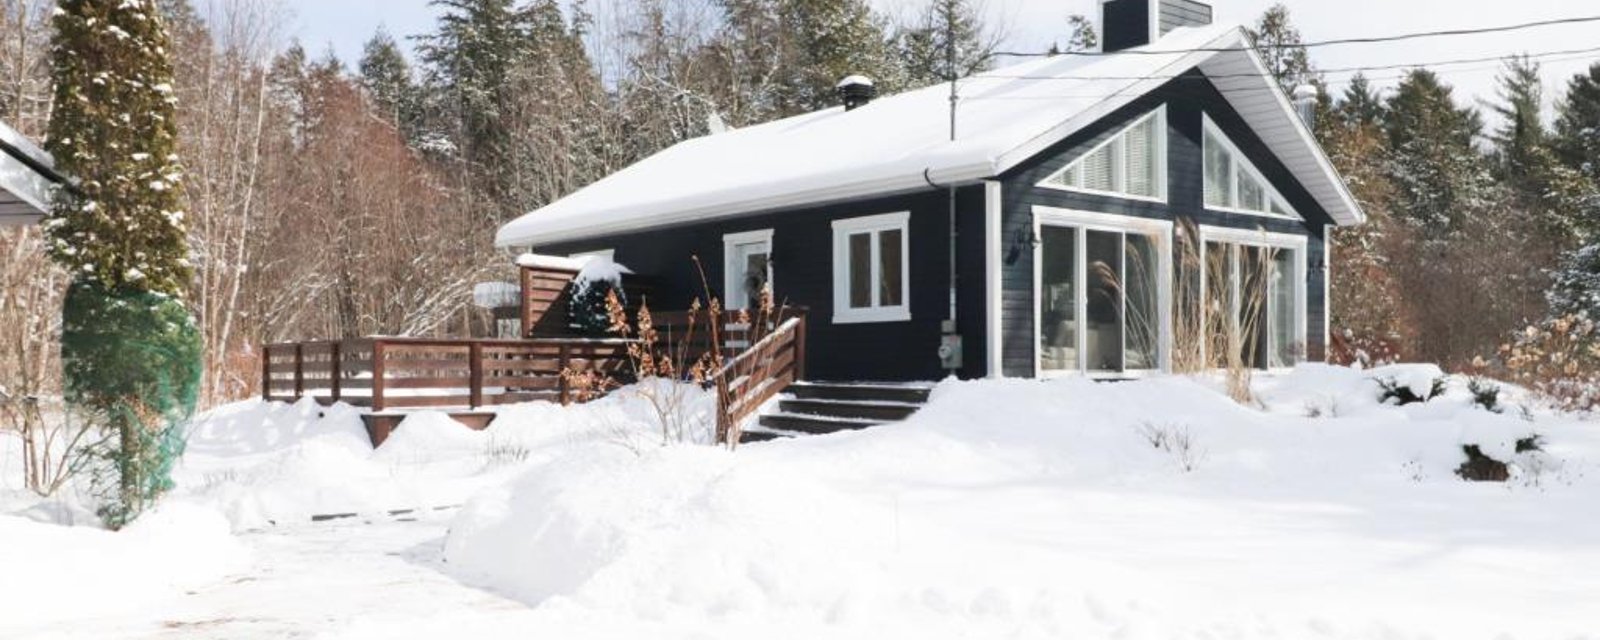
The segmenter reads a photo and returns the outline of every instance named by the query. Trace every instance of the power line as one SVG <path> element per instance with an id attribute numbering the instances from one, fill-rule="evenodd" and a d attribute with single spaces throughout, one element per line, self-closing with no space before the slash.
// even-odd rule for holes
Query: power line
<path id="1" fill-rule="evenodd" d="M 1508 32 L 1550 26 L 1600 22 L 1600 16 L 1590 16 L 1554 19 L 1480 28 L 1443 30 L 1408 33 L 1384 36 L 1346 38 L 1298 43 L 1263 45 L 1262 48 L 1277 49 L 1307 49 L 1343 45 L 1384 43 L 1429 38 L 1474 35 Z M 1252 48 L 1247 46 L 1233 47 L 1220 47 L 1158 50 L 1130 49 L 1111 52 L 1091 51 L 1021 52 L 997 51 L 993 55 L 1015 57 L 1043 57 L 1059 55 L 1090 57 L 1131 54 L 1138 55 L 1163 55 L 1211 52 L 1234 52 L 1243 51 Z"/>
<path id="2" fill-rule="evenodd" d="M 1346 73 L 1360 73 L 1375 71 L 1453 66 L 1502 61 L 1520 54 L 1511 54 L 1485 57 L 1456 59 L 1414 63 L 1399 63 L 1312 70 L 1323 74 Z M 1086 75 L 1010 74 L 987 72 L 971 76 L 971 78 L 1092 81 L 1097 80 L 1126 81 L 1136 81 L 1166 79 L 1178 79 L 1192 76 L 1185 74 L 1157 75 Z M 1586 56 L 1592 54 L 1600 54 L 1600 47 L 1552 51 L 1524 55 L 1532 61 L 1561 56 Z M 1256 73 L 1234 73 L 1228 74 L 1205 75 L 1209 79 L 1222 79 L 1274 77 L 1270 74 Z"/>

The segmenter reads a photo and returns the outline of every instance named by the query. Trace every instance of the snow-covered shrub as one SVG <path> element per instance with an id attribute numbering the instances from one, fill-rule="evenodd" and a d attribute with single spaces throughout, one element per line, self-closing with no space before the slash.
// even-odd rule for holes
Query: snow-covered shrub
<path id="1" fill-rule="evenodd" d="M 1172 456 L 1180 469 L 1185 472 L 1194 472 L 1206 455 L 1197 445 L 1194 437 L 1186 426 L 1179 424 L 1161 424 L 1148 421 L 1140 424 L 1138 432 L 1151 446 Z"/>
<path id="2" fill-rule="evenodd" d="M 1600 343 L 1597 339 L 1595 322 L 1585 315 L 1579 314 L 1550 319 L 1516 332 L 1511 343 L 1501 346 L 1500 363 L 1505 369 L 1504 375 L 1508 381 L 1528 387 L 1551 401 L 1557 408 L 1572 411 L 1589 411 L 1600 405 Z"/>
<path id="3" fill-rule="evenodd" d="M 1489 380 L 1475 377 L 1468 382 L 1468 390 L 1472 397 L 1473 404 L 1493 413 L 1501 413 L 1505 410 L 1501 403 L 1501 387 Z"/>
<path id="4" fill-rule="evenodd" d="M 1573 316 L 1600 317 L 1600 244 L 1591 244 L 1563 254 L 1559 265 L 1552 273 L 1552 284 L 1545 294 L 1552 317 Z"/>
<path id="5" fill-rule="evenodd" d="M 588 259 L 574 280 L 572 297 L 569 306 L 569 323 L 585 335 L 602 335 L 613 331 L 612 321 L 607 308 L 607 299 L 614 295 L 625 308 L 627 303 L 625 291 L 622 286 L 622 275 L 630 272 L 624 267 L 601 255 Z"/>
<path id="6" fill-rule="evenodd" d="M 1401 406 L 1431 401 L 1444 393 L 1446 384 L 1446 378 L 1441 376 L 1431 378 L 1424 387 L 1419 387 L 1416 380 L 1408 381 L 1402 381 L 1392 377 L 1384 377 L 1375 379 L 1380 388 L 1379 401 L 1385 404 L 1393 404 Z"/>

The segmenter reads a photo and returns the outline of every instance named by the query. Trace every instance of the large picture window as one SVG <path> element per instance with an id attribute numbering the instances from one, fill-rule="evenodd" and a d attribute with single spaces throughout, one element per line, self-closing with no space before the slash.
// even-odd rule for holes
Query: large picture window
<path id="1" fill-rule="evenodd" d="M 1297 217 L 1284 199 L 1215 124 L 1206 116 L 1203 129 L 1203 152 L 1204 200 L 1207 208 L 1283 217 Z"/>
<path id="2" fill-rule="evenodd" d="M 1068 373 L 1119 374 L 1164 368 L 1171 292 L 1170 223 L 1158 221 L 1140 221 L 1102 214 L 1038 209 L 1037 285 L 1038 369 L 1045 376 Z"/>
<path id="3" fill-rule="evenodd" d="M 1266 369 L 1290 367 L 1304 359 L 1306 345 L 1305 320 L 1306 245 L 1304 238 L 1265 233 L 1205 228 L 1205 310 L 1207 358 L 1213 366 L 1228 367 L 1230 350 L 1237 350 L 1240 363 L 1248 367 Z"/>
<path id="4" fill-rule="evenodd" d="M 1166 123 L 1164 106 L 1144 116 L 1040 183 L 1043 186 L 1083 192 L 1141 199 L 1166 200 Z"/>
<path id="5" fill-rule="evenodd" d="M 905 321 L 910 319 L 909 290 L 908 212 L 888 214 L 834 221 L 834 322 L 842 323 Z"/>

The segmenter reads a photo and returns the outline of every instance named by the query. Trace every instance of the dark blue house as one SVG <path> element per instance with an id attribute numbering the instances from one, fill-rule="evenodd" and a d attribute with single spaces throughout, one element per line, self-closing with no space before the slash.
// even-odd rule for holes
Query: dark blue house
<path id="1" fill-rule="evenodd" d="M 769 282 L 779 300 L 810 308 L 807 349 L 810 379 L 899 381 L 962 377 L 1085 375 L 1127 378 L 1172 369 L 1177 354 L 1216 348 L 1195 343 L 1194 318 L 1220 318 L 1236 332 L 1249 332 L 1249 364 L 1270 369 L 1323 358 L 1328 344 L 1328 230 L 1362 222 L 1364 215 L 1301 117 L 1237 27 L 1211 25 L 1211 7 L 1192 0 L 1109 0 L 1103 3 L 1105 52 L 1049 57 L 960 79 L 952 128 L 949 84 L 873 99 L 865 78 L 846 78 L 839 107 L 683 142 L 502 227 L 497 244 L 553 255 L 605 254 L 654 281 L 653 307 L 680 308 L 702 291 L 691 257 L 699 255 L 717 292 L 734 307 L 747 303 L 750 287 Z"/>

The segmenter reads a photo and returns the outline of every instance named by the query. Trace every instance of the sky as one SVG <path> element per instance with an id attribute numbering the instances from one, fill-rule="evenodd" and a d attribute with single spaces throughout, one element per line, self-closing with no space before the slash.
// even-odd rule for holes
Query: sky
<path id="1" fill-rule="evenodd" d="M 1308 41 L 1451 29 L 1484 27 L 1568 17 L 1600 15 L 1600 0 L 1281 0 L 1290 8 L 1292 20 Z M 1325 69 L 1403 64 L 1407 65 L 1525 53 L 1538 54 L 1600 48 L 1600 22 L 1496 34 L 1429 39 L 1386 44 L 1343 46 L 1313 49 L 1313 63 Z M 286 30 L 316 52 L 330 47 L 349 63 L 359 58 L 362 44 L 381 26 L 398 38 L 430 30 L 435 17 L 426 0 L 283 0 L 295 13 Z M 1066 17 L 1076 12 L 1098 18 L 1098 0 L 987 0 L 983 6 L 993 24 L 1002 25 L 1008 49 L 1044 50 L 1065 32 Z M 1458 101 L 1493 99 L 1498 63 L 1489 62 L 1436 68 L 1447 82 L 1457 87 Z M 1600 50 L 1588 53 L 1553 56 L 1543 59 L 1547 99 L 1553 99 L 1565 85 L 1565 80 L 1600 59 Z M 1276 0 L 1212 0 L 1219 22 L 1251 23 Z M 872 0 L 881 11 L 894 15 L 914 10 L 926 0 Z M 1367 73 L 1380 86 L 1390 86 L 1403 70 L 1380 70 Z M 1328 78 L 1335 90 L 1343 89 L 1352 73 L 1329 73 Z M 595 11 L 603 21 L 605 12 Z"/>

